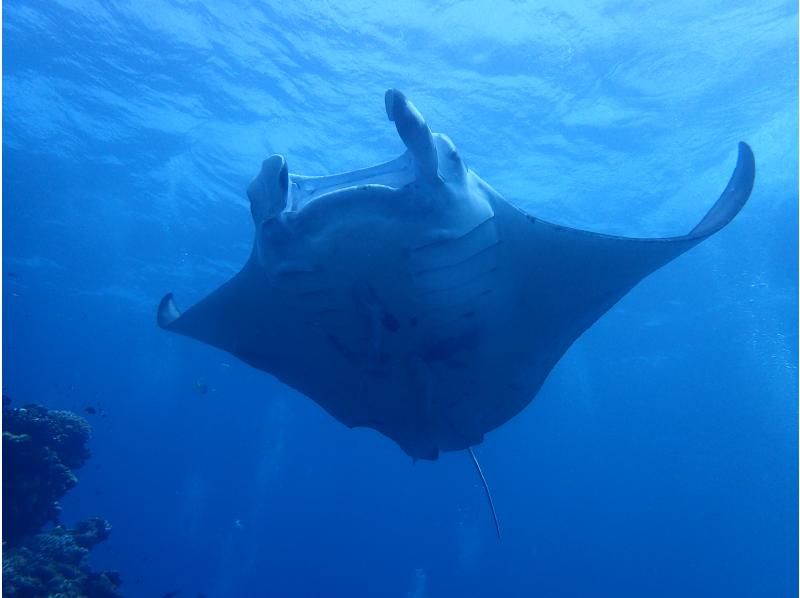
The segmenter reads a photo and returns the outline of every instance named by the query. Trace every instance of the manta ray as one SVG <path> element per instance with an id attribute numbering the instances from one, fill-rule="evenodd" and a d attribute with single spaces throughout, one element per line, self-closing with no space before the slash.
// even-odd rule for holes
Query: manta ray
<path id="1" fill-rule="evenodd" d="M 450 137 L 432 132 L 422 115 L 403 93 L 392 88 L 385 93 L 385 109 L 407 150 L 400 157 L 376 166 L 330 176 L 290 175 L 284 156 L 269 156 L 247 190 L 255 231 L 250 258 L 234 277 L 182 314 L 169 293 L 161 301 L 156 315 L 160 327 L 220 348 L 305 394 L 347 427 L 371 427 L 395 442 L 412 458 L 433 460 L 443 451 L 471 450 L 491 431 L 519 413 L 534 398 L 554 366 L 575 340 L 645 277 L 723 228 L 741 210 L 751 193 L 755 172 L 753 152 L 740 142 L 736 167 L 726 189 L 701 221 L 686 234 L 668 238 L 628 238 L 585 231 L 546 222 L 512 205 L 465 164 Z"/>

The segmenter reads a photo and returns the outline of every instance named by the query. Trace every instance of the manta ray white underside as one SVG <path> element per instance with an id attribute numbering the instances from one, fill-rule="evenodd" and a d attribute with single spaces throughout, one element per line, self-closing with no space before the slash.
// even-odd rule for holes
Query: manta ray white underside
<path id="1" fill-rule="evenodd" d="M 512 418 L 531 401 L 560 357 L 588 327 L 645 277 L 725 226 L 739 212 L 751 193 L 755 170 L 753 154 L 747 144 L 740 144 L 738 162 L 728 186 L 700 223 L 686 235 L 669 238 L 621 238 L 549 224 L 512 206 L 465 165 L 449 138 L 432 133 L 419 112 L 399 91 L 389 90 L 385 97 L 386 110 L 408 150 L 399 158 L 378 166 L 327 177 L 290 176 L 283 156 L 270 156 L 248 189 L 255 231 L 252 254 L 240 273 L 182 314 L 168 294 L 157 309 L 159 326 L 220 348 L 302 392 L 347 426 L 369 426 L 395 441 L 413 458 L 435 459 L 440 451 L 464 450 L 481 442 L 484 434 Z"/>

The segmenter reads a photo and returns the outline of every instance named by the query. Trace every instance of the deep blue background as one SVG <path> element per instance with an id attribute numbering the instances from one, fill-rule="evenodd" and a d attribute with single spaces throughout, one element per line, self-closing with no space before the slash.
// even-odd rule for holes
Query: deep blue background
<path id="1" fill-rule="evenodd" d="M 22 2 L 3 3 L 3 389 L 18 405 L 32 400 L 57 408 L 101 407 L 106 416 L 93 415 L 92 457 L 64 505 L 66 520 L 102 514 L 115 526 L 110 541 L 95 551 L 94 564 L 121 570 L 128 596 L 157 596 L 180 587 L 182 596 L 328 595 L 333 596 L 795 596 L 797 584 L 797 10 L 792 2 L 580 2 L 559 10 L 535 4 L 489 2 L 374 3 Z M 414 464 L 394 445 L 370 430 L 347 430 L 310 401 L 222 353 L 156 329 L 155 303 L 169 289 L 187 306 L 233 274 L 249 253 L 252 231 L 243 190 L 268 154 L 281 151 L 294 172 L 322 174 L 362 167 L 396 156 L 402 149 L 382 108 L 385 88 L 403 88 L 435 129 L 451 136 L 469 165 L 511 200 L 548 221 L 631 235 L 684 233 L 696 223 L 727 182 L 740 138 L 752 144 L 758 165 L 756 188 L 746 209 L 727 229 L 645 281 L 581 338 L 553 372 L 535 402 L 477 449 L 490 481 L 505 534 L 498 544 L 481 488 L 465 453 Z"/>

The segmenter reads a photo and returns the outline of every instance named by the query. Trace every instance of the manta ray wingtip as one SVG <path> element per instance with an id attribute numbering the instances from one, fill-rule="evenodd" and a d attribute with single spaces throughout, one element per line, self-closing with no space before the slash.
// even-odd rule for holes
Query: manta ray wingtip
<path id="1" fill-rule="evenodd" d="M 740 141 L 738 145 L 738 154 L 736 166 L 727 186 L 719 198 L 700 222 L 689 234 L 689 238 L 700 239 L 705 238 L 717 232 L 726 226 L 739 212 L 744 206 L 751 194 L 754 185 L 756 168 L 754 155 L 752 150 L 748 144 Z"/>
<path id="2" fill-rule="evenodd" d="M 157 322 L 160 328 L 168 328 L 181 315 L 175 304 L 172 293 L 167 293 L 160 301 L 157 311 Z"/>

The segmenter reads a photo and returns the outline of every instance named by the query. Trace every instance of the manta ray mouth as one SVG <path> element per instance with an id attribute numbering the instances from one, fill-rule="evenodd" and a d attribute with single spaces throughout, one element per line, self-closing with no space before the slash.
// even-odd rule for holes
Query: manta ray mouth
<path id="1" fill-rule="evenodd" d="M 322 198 L 330 199 L 336 195 L 342 195 L 359 190 L 367 191 L 379 189 L 397 190 L 415 181 L 416 175 L 413 157 L 406 153 L 396 159 L 370 167 L 328 176 L 306 176 L 294 174 L 290 174 L 290 187 L 287 207 L 288 211 L 299 211 L 309 204 Z"/>

